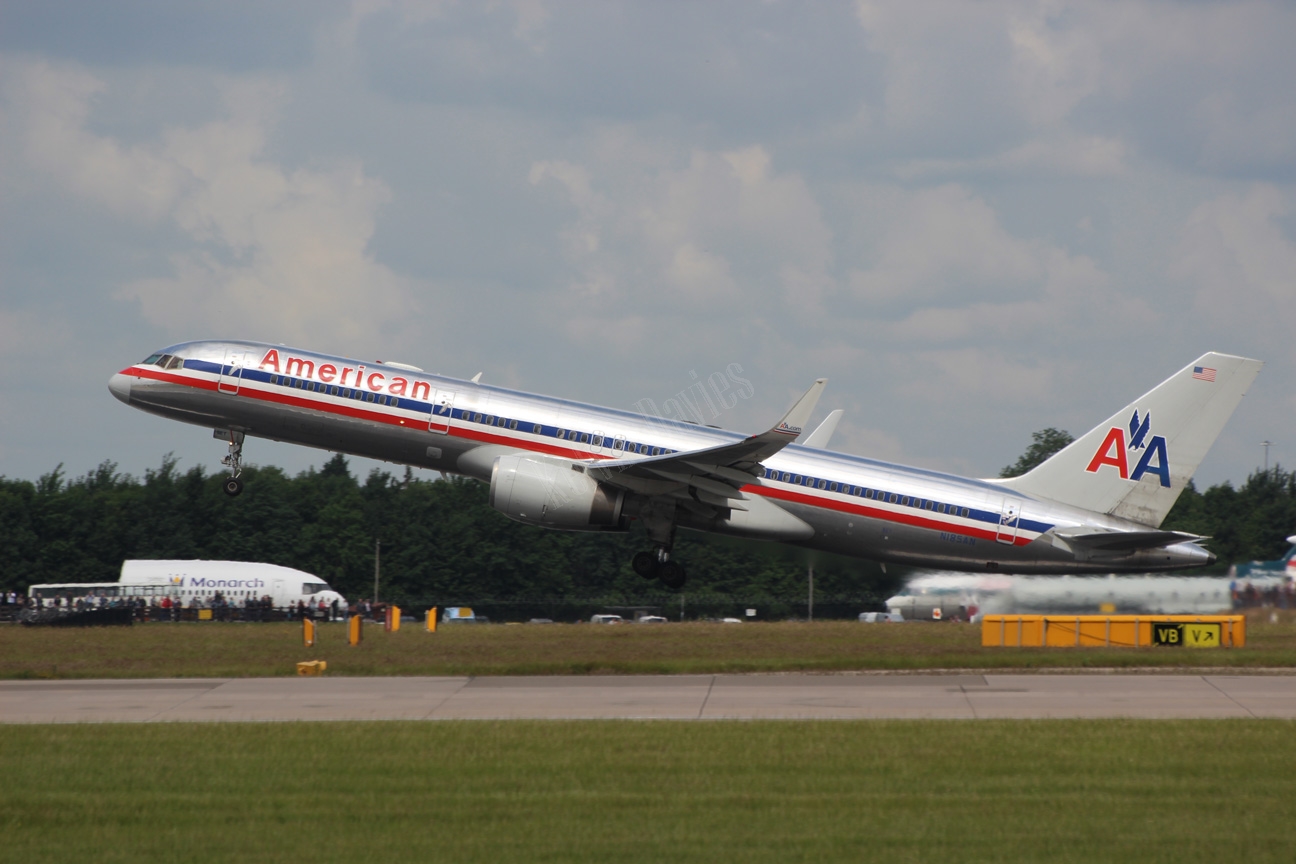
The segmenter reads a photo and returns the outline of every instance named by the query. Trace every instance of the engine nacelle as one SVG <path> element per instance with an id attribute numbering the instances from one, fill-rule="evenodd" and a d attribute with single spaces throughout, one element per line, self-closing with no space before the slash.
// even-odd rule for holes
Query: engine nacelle
<path id="1" fill-rule="evenodd" d="M 527 524 L 556 529 L 588 531 L 611 531 L 626 530 L 627 522 L 622 513 L 626 492 L 599 483 L 585 474 L 583 466 L 566 459 L 525 454 L 511 454 L 496 458 L 492 469 L 489 499 L 491 506 L 513 519 Z"/>

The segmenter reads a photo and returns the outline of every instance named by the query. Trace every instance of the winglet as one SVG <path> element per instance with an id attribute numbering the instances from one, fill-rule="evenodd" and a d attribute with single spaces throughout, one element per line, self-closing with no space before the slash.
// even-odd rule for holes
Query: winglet
<path id="1" fill-rule="evenodd" d="M 775 427 L 771 431 L 790 436 L 794 441 L 802 433 L 804 426 L 808 423 L 827 382 L 827 378 L 821 378 L 816 380 L 806 393 L 798 400 Z"/>
<path id="2" fill-rule="evenodd" d="M 802 442 L 804 446 L 819 449 L 826 449 L 829 441 L 844 413 L 844 409 L 834 409 L 811 434 Z"/>

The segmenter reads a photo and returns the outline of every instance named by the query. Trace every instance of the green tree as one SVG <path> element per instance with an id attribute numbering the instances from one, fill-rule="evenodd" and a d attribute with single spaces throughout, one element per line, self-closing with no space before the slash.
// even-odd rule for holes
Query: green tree
<path id="1" fill-rule="evenodd" d="M 1005 467 L 1000 473 L 1000 478 L 1008 478 L 1023 475 L 1039 465 L 1074 441 L 1074 437 L 1067 432 L 1050 427 L 1031 434 L 1033 442 L 1013 465 Z"/>

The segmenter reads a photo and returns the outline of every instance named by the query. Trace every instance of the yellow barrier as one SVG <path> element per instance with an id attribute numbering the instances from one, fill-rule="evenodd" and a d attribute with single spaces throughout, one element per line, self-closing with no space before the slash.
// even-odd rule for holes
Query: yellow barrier
<path id="1" fill-rule="evenodd" d="M 350 616 L 348 623 L 348 643 L 352 646 L 359 645 L 362 640 L 362 620 L 359 614 Z"/>
<path id="2" fill-rule="evenodd" d="M 1246 616 L 1236 615 L 1080 615 L 987 615 L 982 617 L 982 646 L 987 647 L 1145 647 L 1157 645 L 1210 648 L 1217 647 L 1246 647 Z"/>
<path id="3" fill-rule="evenodd" d="M 314 646 L 316 639 L 316 630 L 314 622 L 308 618 L 302 618 L 303 630 L 303 639 L 305 647 L 310 647 Z"/>
<path id="4" fill-rule="evenodd" d="M 437 617 L 438 607 L 433 606 L 428 611 L 426 617 L 426 630 L 430 633 L 435 633 L 437 628 Z"/>
<path id="5" fill-rule="evenodd" d="M 299 662 L 296 665 L 297 674 L 300 676 L 316 676 L 321 674 L 327 669 L 327 662 L 320 660 Z"/>

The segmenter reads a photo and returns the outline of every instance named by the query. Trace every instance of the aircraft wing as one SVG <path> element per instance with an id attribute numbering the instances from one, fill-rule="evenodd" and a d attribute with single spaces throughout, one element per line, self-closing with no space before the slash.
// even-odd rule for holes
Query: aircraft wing
<path id="1" fill-rule="evenodd" d="M 755 481 L 760 473 L 760 463 L 796 440 L 807 423 L 826 384 L 826 379 L 818 379 L 777 424 L 768 430 L 735 443 L 697 450 L 651 457 L 587 464 L 586 473 L 596 480 L 643 495 L 673 497 L 690 504 L 694 502 L 713 508 L 747 510 L 741 487 Z"/>

